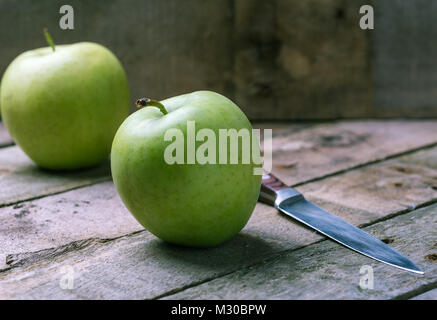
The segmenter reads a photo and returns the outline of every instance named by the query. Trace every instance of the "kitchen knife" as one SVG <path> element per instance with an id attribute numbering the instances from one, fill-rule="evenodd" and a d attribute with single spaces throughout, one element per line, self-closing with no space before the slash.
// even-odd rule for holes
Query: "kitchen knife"
<path id="1" fill-rule="evenodd" d="M 407 258 L 386 244 L 360 229 L 348 223 L 336 216 L 306 200 L 303 195 L 296 190 L 287 186 L 275 176 L 271 174 L 267 174 L 262 176 L 262 185 L 259 200 L 274 207 L 283 213 L 316 230 L 322 234 L 357 252 L 376 260 L 401 269 L 420 274 L 425 273 Z"/>

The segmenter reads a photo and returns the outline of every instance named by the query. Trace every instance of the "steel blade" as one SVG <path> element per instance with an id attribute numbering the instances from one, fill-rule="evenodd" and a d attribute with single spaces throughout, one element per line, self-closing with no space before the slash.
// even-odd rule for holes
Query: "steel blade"
<path id="1" fill-rule="evenodd" d="M 277 209 L 289 216 L 314 229 L 326 236 L 355 251 L 379 261 L 401 269 L 420 274 L 425 273 L 413 263 L 413 262 L 383 242 L 360 229 L 352 225 L 301 197 L 296 200 L 296 197 L 291 197 L 283 200 L 276 205 Z"/>

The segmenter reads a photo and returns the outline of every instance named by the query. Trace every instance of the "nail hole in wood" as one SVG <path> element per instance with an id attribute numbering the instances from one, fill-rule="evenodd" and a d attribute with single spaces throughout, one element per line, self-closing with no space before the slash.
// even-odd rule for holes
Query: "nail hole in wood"
<path id="1" fill-rule="evenodd" d="M 435 252 L 434 254 L 430 254 L 426 256 L 425 255 L 425 259 L 431 262 L 433 262 L 437 261 L 437 255 Z"/>
<path id="2" fill-rule="evenodd" d="M 336 19 L 340 20 L 344 19 L 345 15 L 345 12 L 343 8 L 338 8 L 336 11 L 335 18 L 336 16 Z"/>
<path id="3" fill-rule="evenodd" d="M 381 239 L 381 241 L 387 244 L 393 243 L 394 241 L 394 239 L 392 238 L 383 238 L 385 239 Z"/>

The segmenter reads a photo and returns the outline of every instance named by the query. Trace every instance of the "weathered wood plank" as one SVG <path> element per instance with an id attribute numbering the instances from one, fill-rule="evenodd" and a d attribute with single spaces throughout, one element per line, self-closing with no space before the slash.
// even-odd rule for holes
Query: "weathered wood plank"
<path id="1" fill-rule="evenodd" d="M 104 239 L 117 237 L 143 229 L 128 211 L 121 202 L 112 182 L 109 181 L 36 200 L 24 202 L 11 206 L 0 208 L 0 270 L 7 267 L 6 260 L 7 254 L 14 253 L 34 251 L 60 246 L 83 239 L 96 238 Z"/>
<path id="2" fill-rule="evenodd" d="M 257 124 L 256 126 L 265 128 L 272 127 L 274 132 L 273 147 L 274 171 L 288 183 L 293 185 L 328 175 L 370 162 L 380 160 L 413 149 L 437 143 L 437 126 L 435 121 L 390 121 L 386 122 L 370 121 L 362 122 L 343 122 L 321 125 L 314 127 L 309 124 L 281 125 Z M 109 166 L 103 166 L 89 170 L 70 172 L 52 172 L 40 170 L 16 147 L 0 149 L 0 206 L 59 192 L 86 185 L 109 178 Z"/>
<path id="3" fill-rule="evenodd" d="M 3 148 L 0 152 L 0 207 L 17 202 L 40 197 L 54 193 L 57 193 L 98 182 L 110 179 L 109 167 L 107 163 L 95 168 L 84 170 L 65 172 L 58 172 L 39 169 L 17 146 L 9 148 Z M 311 126 L 310 124 L 300 125 L 269 124 L 268 127 L 273 128 L 275 135 L 289 134 Z M 7 139 L 8 135 L 4 126 L 0 128 L 0 147 L 3 140 L 6 144 L 12 141 Z M 258 126 L 263 127 L 263 123 Z"/>
<path id="4" fill-rule="evenodd" d="M 373 261 L 366 257 L 356 254 L 345 248 L 337 245 L 330 241 L 326 241 L 289 253 L 267 262 L 234 273 L 167 297 L 171 299 L 389 299 L 404 295 L 409 292 L 431 285 L 437 286 L 437 264 L 435 260 L 429 258 L 436 250 L 437 231 L 435 227 L 437 216 L 437 204 L 373 225 L 365 230 L 380 238 L 392 238 L 391 246 L 410 257 L 427 272 L 425 276 L 419 276 Z M 372 267 L 374 276 L 373 289 L 362 289 L 359 284 L 362 276 L 360 272 L 361 267 L 367 265 Z"/>
<path id="5" fill-rule="evenodd" d="M 6 298 L 33 297 L 58 298 L 153 298 L 169 292 L 174 292 L 207 280 L 218 277 L 275 256 L 286 250 L 292 250 L 312 244 L 323 239 L 320 235 L 279 214 L 272 208 L 259 203 L 249 223 L 240 235 L 220 247 L 209 250 L 194 250 L 167 245 L 144 231 L 109 241 L 95 240 L 74 242 L 58 248 L 26 253 L 24 248 L 13 251 L 13 247 L 9 248 L 11 255 L 7 258 L 12 270 L 0 272 L 0 288 L 10 289 L 0 291 L 0 297 Z M 342 179 L 338 184 L 340 189 L 326 188 L 326 198 L 320 199 L 316 191 L 323 188 L 324 184 L 339 177 L 333 177 L 298 188 L 309 192 L 307 197 L 348 221 L 357 225 L 365 225 L 385 217 L 412 209 L 413 204 L 407 209 L 398 203 L 399 198 L 405 198 L 410 194 L 418 195 L 433 187 L 437 177 L 437 170 L 422 166 L 422 173 L 434 178 L 427 180 L 417 172 L 410 175 L 398 170 L 386 171 L 386 166 L 409 166 L 407 162 L 392 160 L 342 174 Z M 61 290 L 59 286 L 60 268 L 66 265 L 72 266 L 77 273 L 76 289 L 69 291 Z M 352 187 L 347 181 L 353 179 L 355 192 L 350 193 L 351 198 L 361 202 L 361 206 L 350 207 L 347 203 L 337 200 L 336 195 Z M 409 188 L 400 188 L 393 184 L 383 184 L 383 188 L 366 187 L 378 185 L 386 179 L 387 172 L 391 174 L 390 178 L 409 182 Z M 437 194 L 427 191 L 423 197 L 415 196 L 411 201 L 416 205 L 436 200 Z M 384 200 L 383 205 L 378 205 L 381 190 L 398 195 L 398 198 Z M 418 162 L 423 161 L 434 149 L 421 152 Z M 381 167 L 380 174 L 369 175 L 366 170 L 378 170 L 374 167 Z M 368 175 L 371 177 L 364 186 L 359 181 Z M 77 222 L 71 222 L 72 226 L 81 225 Z M 88 223 L 95 224 L 91 217 Z M 356 176 L 356 172 L 361 172 L 361 176 Z M 74 230 L 69 237 L 74 238 Z M 365 193 L 364 201 L 361 192 Z M 411 155 L 408 161 L 413 161 Z M 376 207 L 378 212 L 372 212 Z"/>
<path id="6" fill-rule="evenodd" d="M 276 59 L 277 67 L 277 80 L 274 87 L 276 106 L 278 110 L 286 110 L 289 120 L 299 115 L 299 119 L 323 119 L 365 117 L 374 114 L 371 60 L 368 58 L 371 52 L 371 38 L 369 33 L 365 32 L 358 27 L 359 9 L 362 4 L 359 0 L 296 1 L 282 0 L 276 0 L 276 18 L 277 38 L 281 45 Z M 366 4 L 370 4 L 374 1 L 367 1 Z"/>
<path id="7" fill-rule="evenodd" d="M 112 49 L 125 66 L 131 86 L 133 99 L 152 93 L 159 99 L 181 93 L 206 88 L 218 91 L 236 100 L 252 119 L 329 119 L 343 117 L 428 117 L 437 115 L 435 86 L 437 71 L 434 61 L 437 50 L 434 39 L 437 32 L 434 22 L 437 10 L 435 3 L 429 0 L 406 1 L 402 0 L 382 1 L 366 0 L 365 4 L 374 5 L 376 32 L 361 30 L 358 25 L 360 17 L 359 10 L 364 1 L 352 0 L 272 0 L 268 1 L 254 0 L 225 1 L 221 0 L 149 1 L 132 0 L 127 3 L 121 0 L 103 1 L 71 1 L 76 19 L 74 32 L 65 32 L 58 27 L 59 9 L 65 2 L 58 0 L 23 1 L 4 0 L 0 2 L 1 21 L 8 27 L 0 31 L 0 43 L 9 43 L 0 51 L 0 73 L 3 73 L 9 62 L 21 52 L 46 45 L 39 29 L 46 25 L 51 31 L 56 43 L 69 43 L 81 41 L 97 41 Z M 12 35 L 9 28 L 16 30 Z"/>
<path id="8" fill-rule="evenodd" d="M 3 147 L 12 145 L 13 143 L 12 139 L 9 134 L 4 125 L 1 121 L 1 118 L 0 120 L 0 148 Z"/>
<path id="9" fill-rule="evenodd" d="M 437 300 L 437 289 L 433 289 L 433 290 L 428 291 L 413 298 L 411 299 L 414 300 Z"/>
<path id="10" fill-rule="evenodd" d="M 383 160 L 396 154 L 400 154 L 410 150 L 437 143 L 437 121 L 344 121 L 327 124 L 323 124 L 288 134 L 276 136 L 273 140 L 273 172 L 278 175 L 287 183 L 293 185 L 300 184 L 304 182 L 375 161 Z"/>
<path id="11" fill-rule="evenodd" d="M 342 208 L 348 208 L 353 217 L 344 216 L 360 226 L 366 223 L 360 216 L 353 213 L 360 210 L 364 210 L 375 219 L 386 217 L 388 212 L 395 213 L 413 209 L 419 205 L 432 202 L 437 200 L 437 163 L 436 158 L 426 164 L 419 164 L 429 157 L 437 154 L 437 147 L 414 155 L 386 161 L 378 164 L 355 170 L 314 183 L 304 185 L 299 188 L 306 196 L 327 209 Z"/>
<path id="12" fill-rule="evenodd" d="M 112 182 L 87 188 L 83 191 L 77 190 L 53 197 L 19 205 L 0 209 L 0 217 L 4 217 L 4 232 L 0 236 L 1 242 L 5 244 L 0 252 L 0 257 L 9 253 L 14 253 L 37 250 L 65 244 L 69 242 L 88 238 L 111 237 L 131 232 L 137 226 L 118 199 Z M 369 217 L 377 219 L 393 212 L 395 213 L 430 201 L 436 197 L 433 188 L 434 182 L 430 180 L 434 173 L 425 167 L 418 167 L 390 161 L 380 165 L 353 172 L 326 180 L 321 183 L 313 183 L 299 188 L 310 199 L 322 206 L 335 212 L 341 208 L 343 217 L 358 225 L 369 223 Z M 437 168 L 436 160 L 437 147 L 400 158 L 403 162 L 407 161 L 421 163 L 431 168 Z M 113 234 L 111 225 L 106 226 L 102 221 L 106 219 L 106 214 L 115 214 L 120 212 L 127 220 L 119 225 L 127 225 L 120 233 Z M 108 202 L 105 207 L 99 208 L 100 202 L 94 203 L 93 198 L 99 194 L 106 194 Z M 265 209 L 269 216 L 274 210 L 260 204 L 254 213 L 259 215 Z M 83 204 L 80 209 L 69 210 L 69 204 L 79 204 L 88 201 L 92 204 Z M 64 223 L 57 215 L 65 216 L 65 221 L 69 221 L 68 229 Z M 369 188 L 373 190 L 384 189 L 382 193 L 367 192 Z M 408 203 L 404 200 L 416 195 L 414 202 Z M 33 233 L 44 234 L 35 241 Z M 387 183 L 395 188 L 384 188 Z M 1 258 L 0 266 L 6 262 Z M 393 201 L 385 201 L 386 196 Z M 74 212 L 80 212 L 80 216 L 76 216 Z M 365 185 L 365 189 L 358 189 Z M 109 213 L 109 207 L 113 212 Z M 54 214 L 53 219 L 49 217 Z M 58 213 L 63 208 L 62 213 Z"/>
<path id="13" fill-rule="evenodd" d="M 200 1 L 196 0 L 187 0 L 183 2 L 176 0 L 163 1 L 159 0 L 130 0 L 94 1 L 90 2 L 74 1 L 70 3 L 74 8 L 75 17 L 74 32 L 66 32 L 59 28 L 59 8 L 66 2 L 58 0 L 41 0 L 36 3 L 30 0 L 24 0 L 18 4 L 13 1 L 0 1 L 1 20 L 3 24 L 16 31 L 14 37 L 4 29 L 0 31 L 0 43 L 9 43 L 0 50 L 0 75 L 15 57 L 24 51 L 47 46 L 41 31 L 44 26 L 48 27 L 56 44 L 66 44 L 87 41 L 98 42 L 112 50 L 121 61 L 126 71 L 132 92 L 132 109 L 135 99 L 151 94 L 155 99 L 164 99 L 175 95 L 207 88 L 224 94 L 233 97 L 233 59 L 232 55 L 233 39 L 232 2 L 217 0 Z"/>
<path id="14" fill-rule="evenodd" d="M 400 161 L 404 163 L 409 163 L 424 166 L 431 168 L 437 169 L 437 148 L 434 147 L 416 152 L 400 157 L 399 160 Z"/>
<path id="15" fill-rule="evenodd" d="M 83 170 L 67 172 L 51 171 L 43 170 L 39 168 L 16 146 L 15 146 L 0 149 L 0 206 L 4 206 L 10 204 L 72 189 L 110 179 L 109 165 L 106 163 L 94 168 Z"/>
<path id="16" fill-rule="evenodd" d="M 434 23 L 437 12 L 437 2 L 425 0 L 411 1 L 395 0 L 393 1 L 374 1 L 375 21 L 375 27 L 379 32 L 372 32 L 372 52 L 370 58 L 372 65 L 374 92 L 375 115 L 379 117 L 397 117 L 416 118 L 420 117 L 425 118 L 437 117 L 437 93 L 434 88 L 437 78 L 437 69 L 433 58 L 437 55 L 437 43 L 431 40 L 437 37 L 437 29 Z"/>
<path id="17" fill-rule="evenodd" d="M 359 8 L 363 4 L 359 1 L 330 0 L 324 1 L 314 0 L 304 1 L 276 0 L 272 1 L 244 0 L 235 2 L 236 43 L 235 48 L 235 83 L 236 99 L 240 103 L 251 119 L 333 119 L 341 117 L 357 117 L 368 116 L 375 113 L 372 101 L 373 93 L 370 54 L 371 39 L 368 33 L 362 31 L 358 26 Z"/>

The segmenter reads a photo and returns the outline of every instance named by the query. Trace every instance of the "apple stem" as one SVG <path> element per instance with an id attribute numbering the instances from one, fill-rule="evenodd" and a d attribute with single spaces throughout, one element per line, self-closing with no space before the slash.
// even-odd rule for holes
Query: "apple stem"
<path id="1" fill-rule="evenodd" d="M 55 46 L 51 36 L 49 33 L 47 28 L 44 28 L 43 31 L 46 39 L 51 48 L 52 48 L 53 52 L 55 52 Z"/>
<path id="2" fill-rule="evenodd" d="M 136 106 L 137 108 L 148 107 L 150 106 L 157 107 L 164 115 L 169 114 L 163 105 L 163 104 L 156 100 L 148 98 L 141 98 L 136 101 Z"/>

